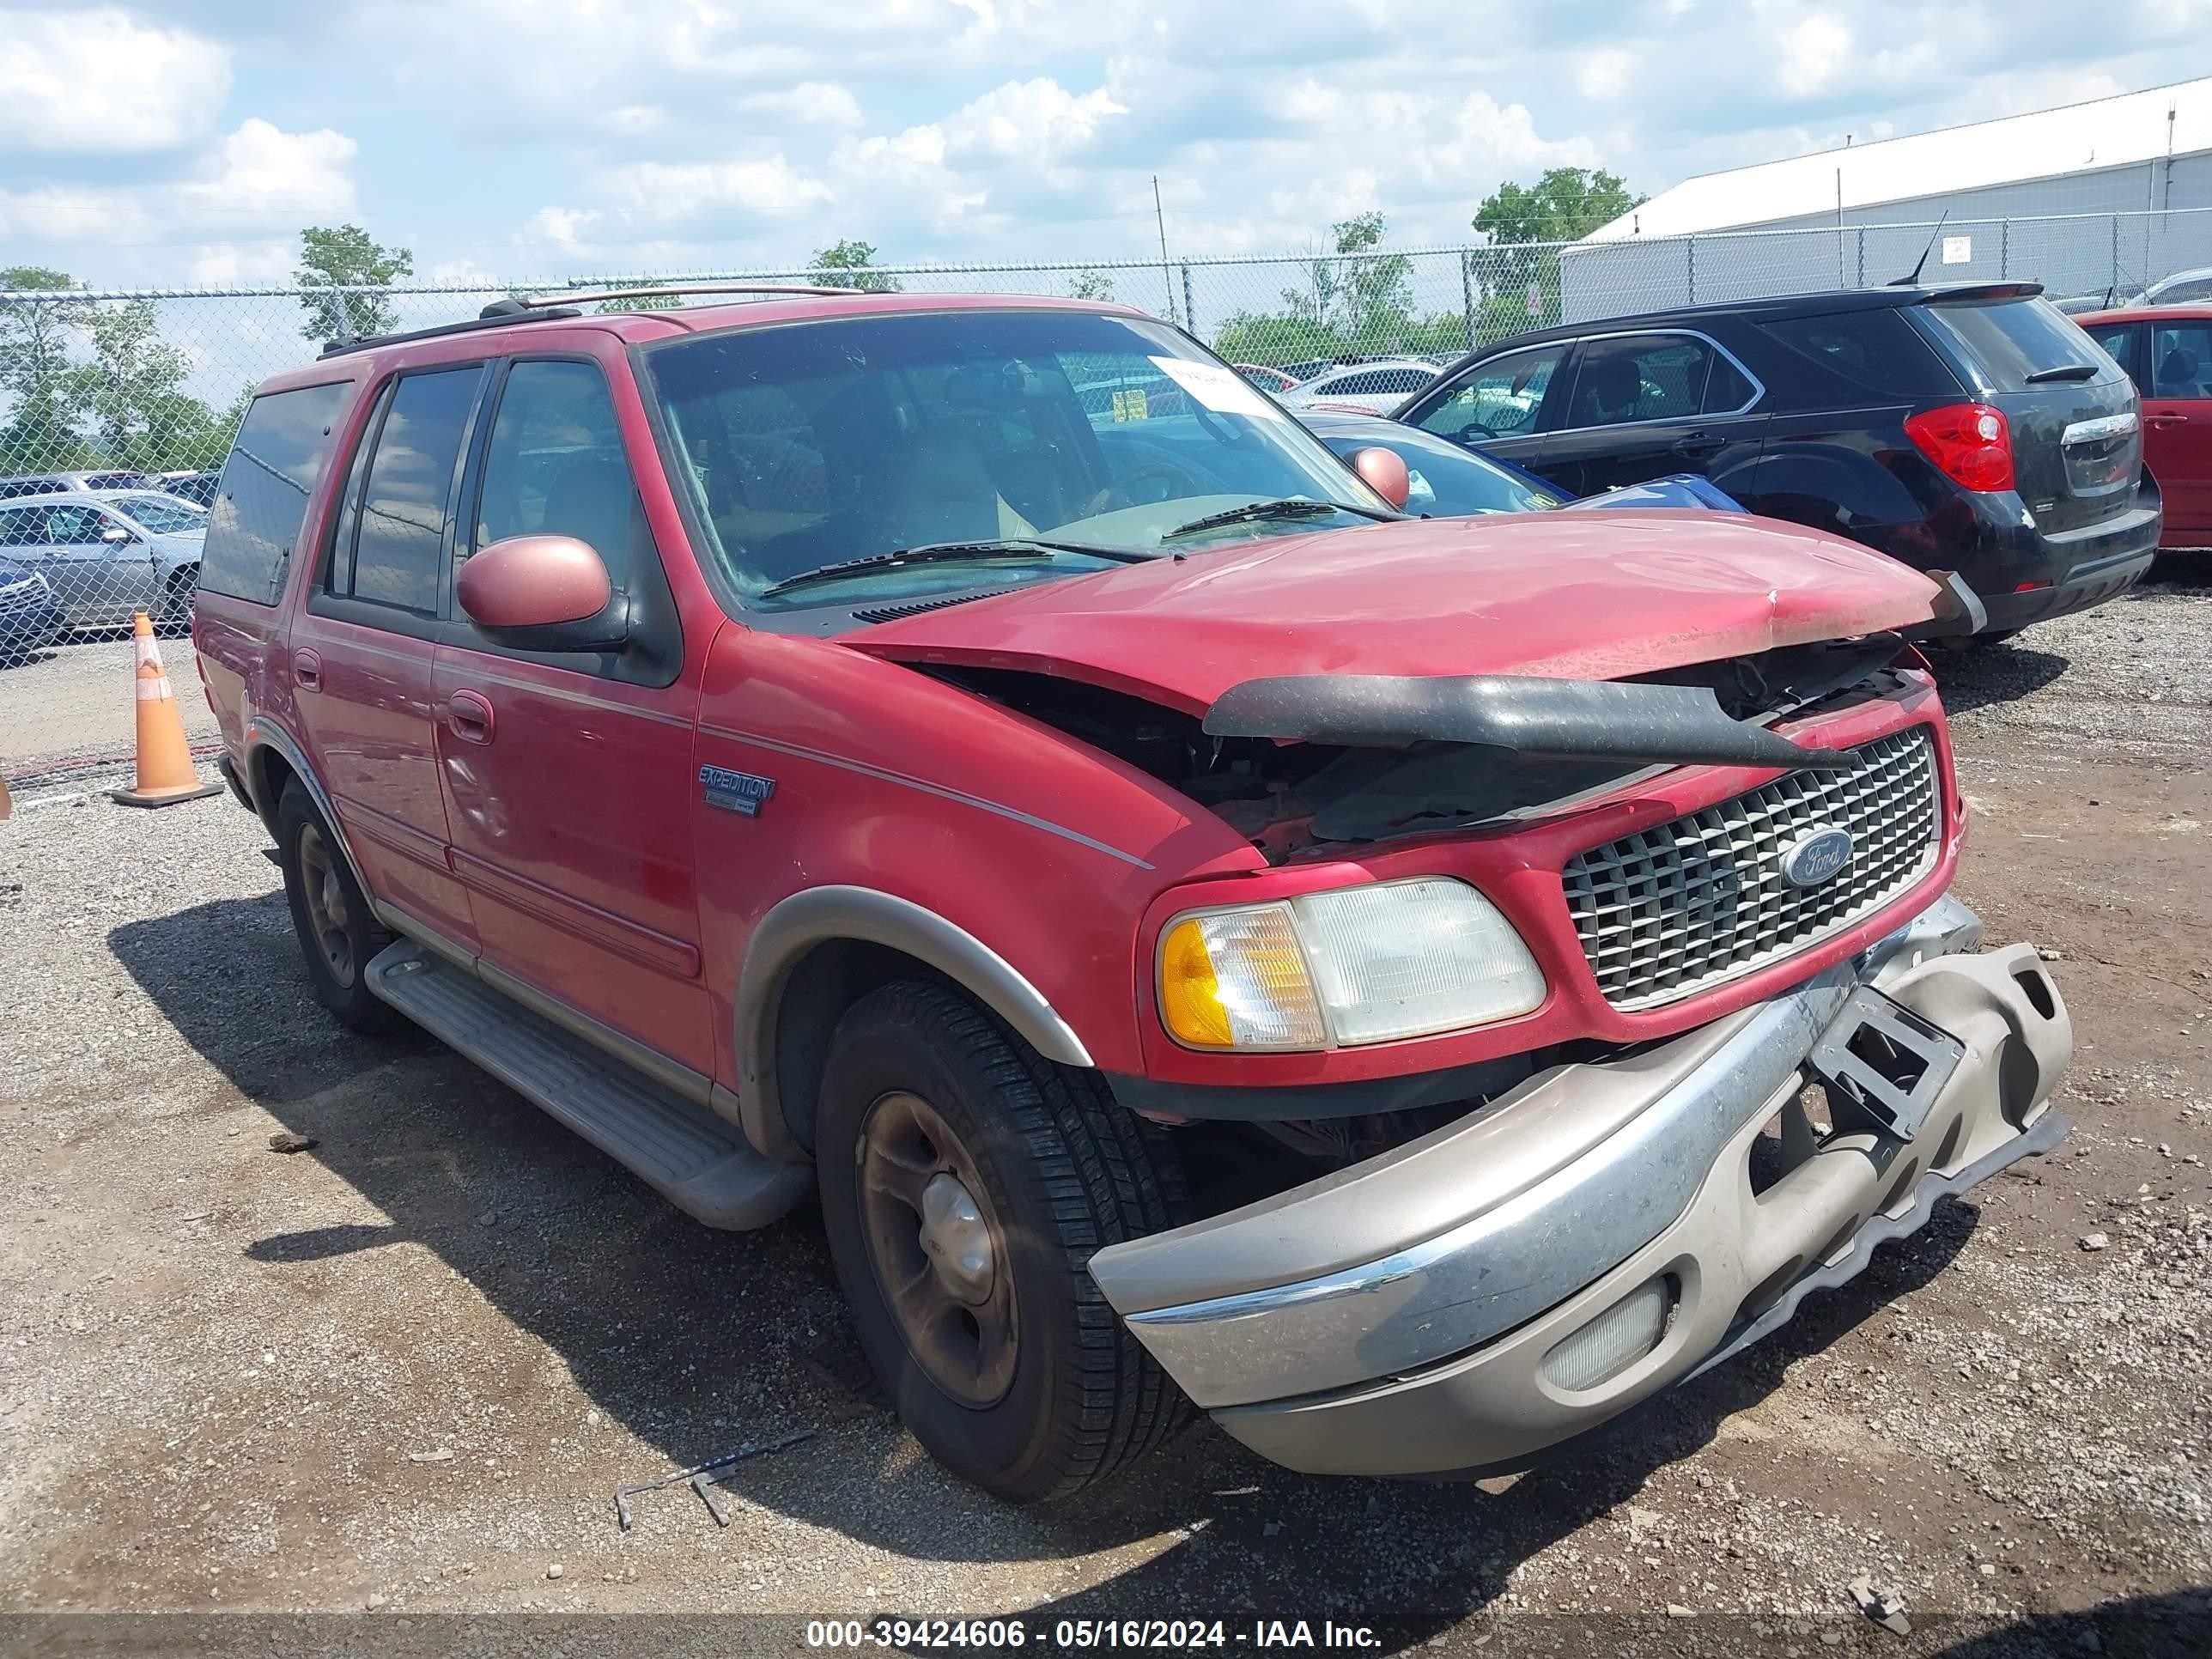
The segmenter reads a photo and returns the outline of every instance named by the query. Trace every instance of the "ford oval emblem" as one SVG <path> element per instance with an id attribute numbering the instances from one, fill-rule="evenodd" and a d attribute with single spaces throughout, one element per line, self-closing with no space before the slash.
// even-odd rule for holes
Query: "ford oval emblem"
<path id="1" fill-rule="evenodd" d="M 1807 833 L 1784 851 L 1780 862 L 1781 874 L 1791 886 L 1802 889 L 1817 886 L 1832 879 L 1850 864 L 1856 847 L 1850 832 L 1837 827 L 1819 827 Z"/>

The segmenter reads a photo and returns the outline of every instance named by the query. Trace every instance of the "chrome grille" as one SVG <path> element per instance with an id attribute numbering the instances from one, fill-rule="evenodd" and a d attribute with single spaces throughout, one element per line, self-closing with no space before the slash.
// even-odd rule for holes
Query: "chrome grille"
<path id="1" fill-rule="evenodd" d="M 1856 748 L 1863 764 L 1849 773 L 1792 773 L 1731 799 L 1578 854 L 1563 870 L 1565 898 L 1588 962 L 1608 1004 L 1625 1012 L 1661 1006 L 1732 980 L 1812 946 L 1859 921 L 1904 891 L 1933 866 L 1940 849 L 1940 816 L 1933 743 L 1927 727 L 1916 726 Z M 1848 830 L 1854 842 L 1851 860 L 1838 875 L 1815 886 L 1795 887 L 1782 874 L 1783 858 L 1808 832 L 1832 827 Z"/>

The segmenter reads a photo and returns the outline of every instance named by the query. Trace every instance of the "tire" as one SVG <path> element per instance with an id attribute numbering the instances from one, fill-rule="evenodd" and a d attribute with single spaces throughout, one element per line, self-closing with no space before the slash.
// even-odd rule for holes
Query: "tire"
<path id="1" fill-rule="evenodd" d="M 821 1089 L 817 1126 L 820 1200 L 835 1264 L 869 1362 L 912 1433 L 951 1472 L 1007 1501 L 1029 1504 L 1075 1491 L 1151 1451 L 1187 1418 L 1188 1402 L 1114 1314 L 1086 1269 L 1100 1248 L 1175 1225 L 1188 1213 L 1182 1176 L 1161 1131 L 1115 1104 L 1094 1074 L 1048 1063 L 963 994 L 936 982 L 903 980 L 876 989 L 854 1005 L 836 1029 Z M 950 1176 L 977 1188 L 973 1204 L 990 1246 L 989 1291 L 964 1278 L 974 1309 L 945 1290 L 946 1275 L 975 1260 L 906 1238 L 903 1229 L 927 1237 L 920 1209 L 887 1195 L 881 1171 L 910 1180 L 915 1164 L 887 1161 L 899 1146 L 934 1152 L 940 1166 L 929 1191 Z M 964 1370 L 938 1338 L 909 1332 L 950 1330 L 951 1346 L 974 1325 L 975 1364 Z M 1011 1335 L 994 1345 L 979 1334 L 1005 1296 Z M 951 1307 L 952 1318 L 921 1322 L 912 1310 L 929 1297 Z M 886 1279 L 922 1285 L 902 1301 L 886 1289 Z"/>
<path id="2" fill-rule="evenodd" d="M 318 1000 L 347 1028 L 369 1035 L 391 1028 L 396 1012 L 369 992 L 363 971 L 370 959 L 392 942 L 392 936 L 375 923 L 371 910 L 337 840 L 304 787 L 295 780 L 288 783 L 278 802 L 276 831 L 285 890 L 308 976 Z"/>
<path id="3" fill-rule="evenodd" d="M 173 636 L 190 631 L 198 577 L 198 567 L 193 566 L 173 571 L 166 582 L 155 623 L 158 634 Z"/>

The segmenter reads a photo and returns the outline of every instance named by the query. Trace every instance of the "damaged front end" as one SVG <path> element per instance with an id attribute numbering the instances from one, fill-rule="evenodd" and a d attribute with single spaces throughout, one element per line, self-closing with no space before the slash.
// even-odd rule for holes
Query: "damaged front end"
<path id="1" fill-rule="evenodd" d="M 1210 809 L 1277 864 L 1310 849 L 1488 828 L 1571 810 L 1679 765 L 1843 770 L 1856 763 L 1847 753 L 1795 743 L 1776 724 L 1896 692 L 1899 666 L 1918 661 L 1896 634 L 1785 647 L 1746 658 L 1686 665 L 1624 680 L 1590 681 L 1519 675 L 1442 677 L 1325 674 L 1259 678 L 1233 684 L 1199 716 L 1079 680 L 1024 670 L 939 666 L 934 673 L 1115 756 Z"/>

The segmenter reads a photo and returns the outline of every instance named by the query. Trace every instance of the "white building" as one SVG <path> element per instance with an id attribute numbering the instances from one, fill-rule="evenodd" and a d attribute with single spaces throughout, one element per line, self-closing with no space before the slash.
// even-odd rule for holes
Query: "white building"
<path id="1" fill-rule="evenodd" d="M 2055 295 L 2136 289 L 2177 269 L 2212 264 L 2212 76 L 2087 102 L 1827 150 L 1686 179 L 1595 231 L 1562 258 L 1562 303 L 1570 320 L 1680 303 L 1885 282 L 1911 270 L 1940 218 L 1945 226 L 1924 273 L 1929 280 L 2034 279 Z"/>

